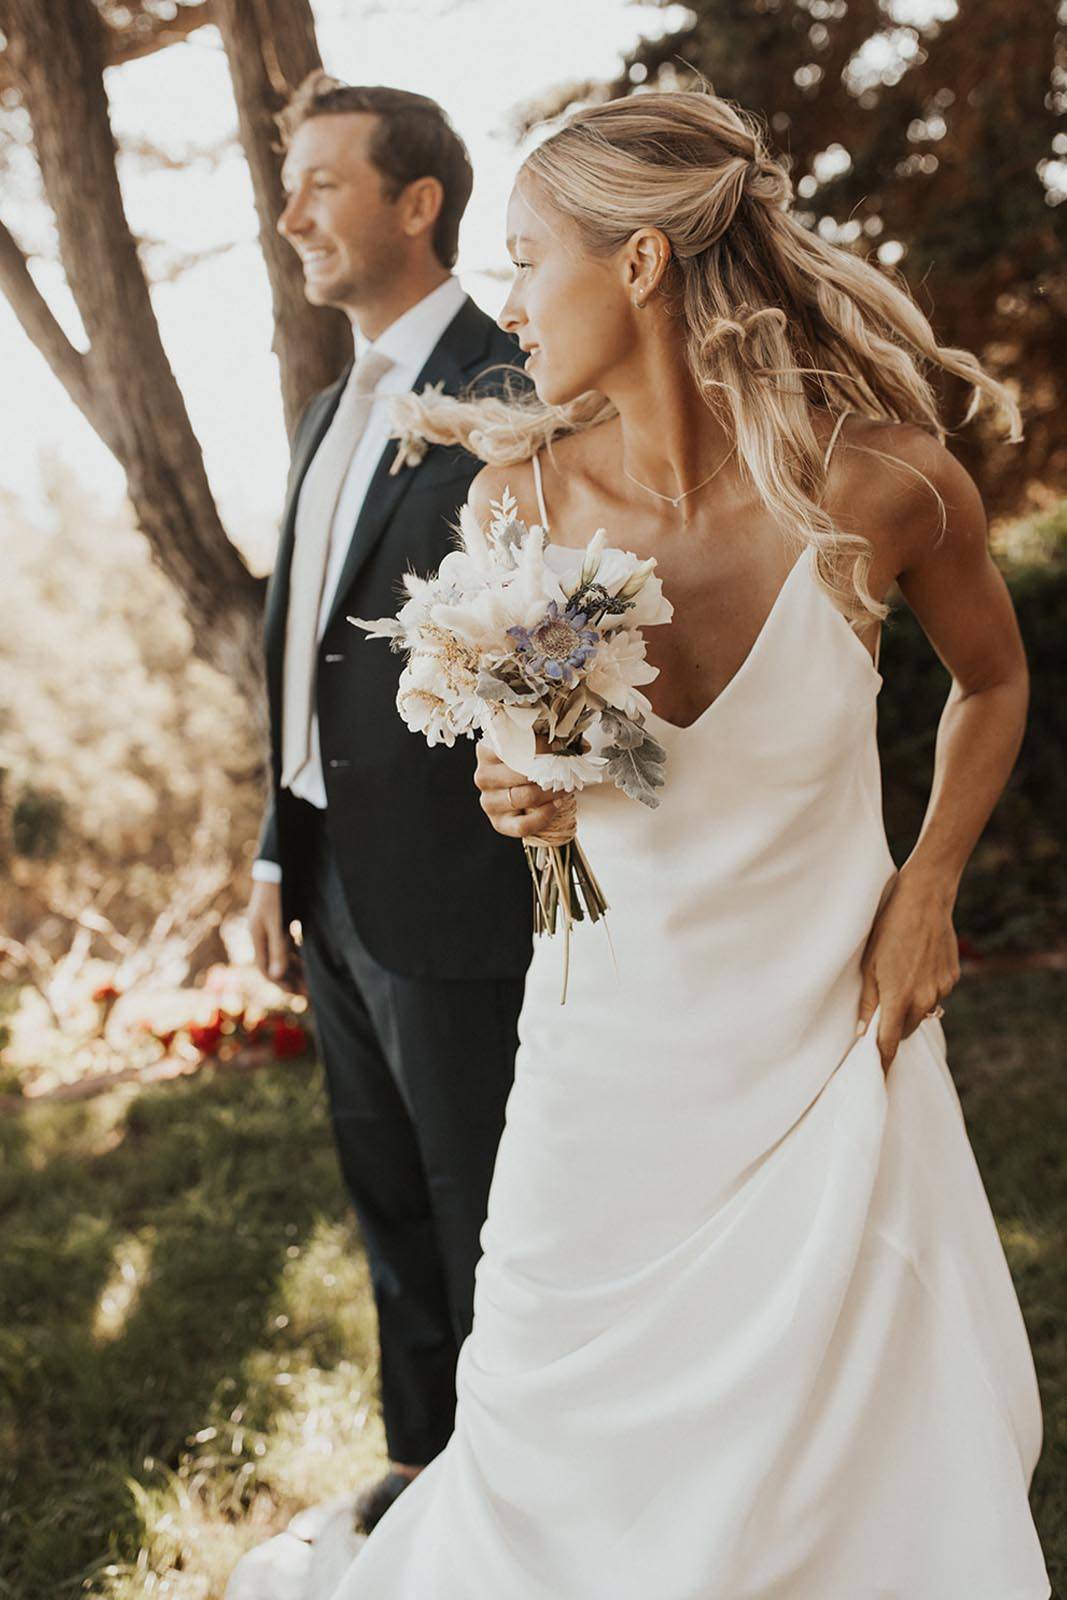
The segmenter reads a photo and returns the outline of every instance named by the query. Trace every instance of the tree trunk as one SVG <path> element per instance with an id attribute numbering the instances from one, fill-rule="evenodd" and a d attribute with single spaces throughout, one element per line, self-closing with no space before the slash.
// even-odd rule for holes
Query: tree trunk
<path id="1" fill-rule="evenodd" d="M 273 347 L 280 364 L 284 410 L 290 436 L 309 397 L 335 380 L 352 353 L 351 329 L 343 313 L 311 307 L 305 297 L 302 271 L 295 251 L 278 234 L 276 224 L 284 205 L 275 117 L 301 80 L 321 64 L 308 0 L 215 0 L 215 15 L 227 55 L 238 111 L 240 136 L 249 164 L 259 225 L 259 237 L 271 288 L 275 333 Z"/>
<path id="2" fill-rule="evenodd" d="M 34 291 L 9 235 L 0 240 L 0 277 L 25 327 L 71 395 L 124 468 L 131 502 L 157 562 L 177 589 L 194 632 L 197 652 L 237 682 L 262 720 L 263 696 L 259 635 L 264 582 L 251 574 L 221 524 L 186 408 L 163 347 L 143 271 L 123 207 L 103 79 L 105 37 L 91 0 L 5 0 L 9 60 L 18 76 L 30 116 L 44 188 L 55 218 L 62 261 L 88 340 L 88 351 L 81 355 L 55 329 L 48 338 L 49 312 Z"/>

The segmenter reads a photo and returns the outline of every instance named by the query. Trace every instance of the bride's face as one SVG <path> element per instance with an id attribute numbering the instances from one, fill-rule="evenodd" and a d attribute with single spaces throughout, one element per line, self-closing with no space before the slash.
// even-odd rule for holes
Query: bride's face
<path id="1" fill-rule="evenodd" d="M 611 256 L 592 256 L 584 246 L 572 221 L 555 211 L 541 186 L 526 176 L 512 192 L 507 211 L 508 249 L 516 272 L 512 288 L 497 320 L 500 326 L 517 337 L 523 349 L 530 352 L 526 365 L 540 399 L 550 404 L 561 405 L 590 390 L 611 390 L 611 375 L 634 353 L 636 334 L 631 264 L 625 258 L 626 250 Z"/>

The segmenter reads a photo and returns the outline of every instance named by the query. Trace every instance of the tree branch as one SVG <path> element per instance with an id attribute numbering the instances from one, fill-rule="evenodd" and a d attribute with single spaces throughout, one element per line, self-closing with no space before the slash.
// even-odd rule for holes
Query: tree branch
<path id="1" fill-rule="evenodd" d="M 174 17 L 166 20 L 145 11 L 131 24 L 119 27 L 107 21 L 106 36 L 107 66 L 114 66 L 145 57 L 173 44 L 181 42 L 201 28 L 215 23 L 213 0 L 198 0 L 195 4 L 180 4 Z"/>
<path id="2" fill-rule="evenodd" d="M 106 438 L 110 432 L 110 425 L 98 395 L 94 395 L 88 373 L 89 358 L 70 342 L 34 281 L 24 254 L 6 226 L 0 220 L 0 288 L 27 335 L 46 359 L 52 371 L 96 431 Z"/>
<path id="3" fill-rule="evenodd" d="M 170 45 L 181 42 L 201 28 L 215 23 L 213 0 L 196 0 L 192 3 L 180 4 L 172 18 L 164 18 L 135 6 L 132 0 L 123 6 L 124 21 L 120 24 L 112 20 L 106 5 L 97 12 L 106 68 L 146 57 Z M 19 88 L 18 60 L 7 50 L 0 50 L 0 94 Z M 10 13 L 6 0 L 0 0 L 0 31 L 10 33 Z"/>

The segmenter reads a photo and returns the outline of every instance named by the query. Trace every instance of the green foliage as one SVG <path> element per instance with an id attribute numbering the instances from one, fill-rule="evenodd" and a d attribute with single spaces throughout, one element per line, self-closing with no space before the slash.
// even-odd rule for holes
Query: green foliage
<path id="1" fill-rule="evenodd" d="M 11 829 L 12 846 L 16 853 L 30 859 L 49 860 L 55 856 L 59 848 L 66 808 L 62 799 L 57 795 L 41 791 L 28 784 L 20 794 L 12 810 Z"/>
<path id="2" fill-rule="evenodd" d="M 902 270 L 943 344 L 974 350 L 996 374 L 1016 381 L 1028 424 L 1024 444 L 1009 447 L 985 421 L 965 430 L 955 445 L 993 510 L 1016 510 L 1035 479 L 1062 490 L 1067 484 L 1067 456 L 1061 427 L 1067 381 L 1067 206 L 1060 174 L 1067 143 L 1062 59 L 1066 34 L 1059 0 L 946 0 L 920 7 L 887 0 L 692 0 L 683 26 L 637 46 L 616 82 L 589 91 L 616 95 L 647 87 L 689 87 L 703 74 L 717 93 L 763 116 L 775 149 L 789 160 L 802 220 L 832 240 L 864 253 L 903 246 Z M 954 424 L 962 418 L 966 396 L 955 380 L 946 386 L 946 412 Z M 573 87 L 536 110 L 550 112 L 576 96 Z"/>

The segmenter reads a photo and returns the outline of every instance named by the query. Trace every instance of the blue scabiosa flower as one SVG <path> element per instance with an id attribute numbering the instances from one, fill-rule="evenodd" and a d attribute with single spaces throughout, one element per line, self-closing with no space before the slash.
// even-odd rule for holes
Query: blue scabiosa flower
<path id="1" fill-rule="evenodd" d="M 527 678 L 542 680 L 551 686 L 570 685 L 574 681 L 576 670 L 583 668 L 596 652 L 601 636 L 589 625 L 586 613 L 568 608 L 561 613 L 556 602 L 551 601 L 541 621 L 531 628 L 515 626 L 506 630 L 515 643 L 515 650 Z"/>

